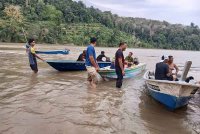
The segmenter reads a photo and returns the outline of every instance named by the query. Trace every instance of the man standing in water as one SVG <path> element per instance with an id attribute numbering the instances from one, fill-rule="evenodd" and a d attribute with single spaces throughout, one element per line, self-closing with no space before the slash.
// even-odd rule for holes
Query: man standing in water
<path id="1" fill-rule="evenodd" d="M 86 59 L 85 63 L 88 74 L 88 80 L 93 87 L 96 87 L 97 81 L 98 83 L 97 76 L 97 72 L 99 69 L 99 67 L 96 60 L 96 53 L 94 48 L 96 45 L 97 39 L 95 38 L 91 38 L 90 41 L 90 45 L 88 45 L 86 52 Z"/>
<path id="2" fill-rule="evenodd" d="M 38 71 L 37 62 L 36 58 L 41 59 L 39 60 L 45 61 L 43 59 L 38 56 L 35 52 L 35 47 L 34 49 L 35 44 L 35 40 L 33 39 L 29 39 L 28 44 L 29 44 L 29 48 L 28 46 L 27 49 L 30 65 L 31 69 L 35 72 L 33 73 L 37 73 Z"/>
<path id="3" fill-rule="evenodd" d="M 123 51 L 125 51 L 127 47 L 127 44 L 123 42 L 122 41 L 119 45 L 119 48 L 115 54 L 115 69 L 117 76 L 116 86 L 117 88 L 121 88 L 123 79 L 123 77 L 125 74 L 124 67 L 124 63 L 125 59 L 124 58 Z"/>

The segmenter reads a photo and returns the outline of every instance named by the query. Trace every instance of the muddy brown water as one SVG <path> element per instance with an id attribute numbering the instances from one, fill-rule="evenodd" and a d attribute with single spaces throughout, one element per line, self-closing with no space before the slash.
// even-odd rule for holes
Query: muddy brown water
<path id="1" fill-rule="evenodd" d="M 173 112 L 169 111 L 161 104 L 151 98 L 146 90 L 141 73 L 137 78 L 124 80 L 122 91 L 115 88 L 115 81 L 111 81 L 101 82 L 96 89 L 91 89 L 86 80 L 87 76 L 87 72 L 58 72 L 45 63 L 38 61 L 39 71 L 37 75 L 33 74 L 29 66 L 27 56 L 22 44 L 10 44 L 0 43 L 0 134 L 137 134 L 187 134 L 193 134 L 200 133 L 200 92 L 198 92 L 190 102 L 188 106 L 177 110 Z M 186 51 L 161 50 L 143 49 L 127 49 L 125 56 L 131 51 L 143 62 L 147 63 L 147 69 L 154 69 L 155 63 L 159 61 L 162 54 L 169 54 L 174 55 L 176 63 L 182 68 L 186 60 L 192 60 L 193 64 L 190 74 L 200 81 L 200 61 L 199 63 L 200 52 Z M 64 59 L 75 60 L 85 47 L 53 45 L 37 45 L 37 48 L 45 50 L 50 49 L 56 49 L 71 48 L 70 55 L 40 55 L 45 59 Z M 96 48 L 97 55 L 103 49 L 109 57 L 113 57 L 117 48 Z"/>

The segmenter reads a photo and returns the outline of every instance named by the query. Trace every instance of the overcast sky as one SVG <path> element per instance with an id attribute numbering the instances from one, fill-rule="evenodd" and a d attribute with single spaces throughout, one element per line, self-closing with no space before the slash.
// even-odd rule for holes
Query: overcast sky
<path id="1" fill-rule="evenodd" d="M 102 10 L 103 11 L 111 11 L 111 12 L 119 15 L 120 16 L 136 17 L 140 17 L 150 19 L 161 20 L 161 21 L 165 20 L 171 23 L 178 23 L 186 25 L 190 25 L 191 22 L 194 22 L 195 24 L 200 26 L 200 9 L 199 4 L 200 6 L 200 1 L 198 0 L 81 0 L 88 6 L 93 6 Z"/>

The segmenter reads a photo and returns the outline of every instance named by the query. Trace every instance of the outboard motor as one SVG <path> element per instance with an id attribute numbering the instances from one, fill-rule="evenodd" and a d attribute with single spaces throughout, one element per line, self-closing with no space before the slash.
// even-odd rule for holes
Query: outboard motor
<path id="1" fill-rule="evenodd" d="M 187 77 L 187 76 L 192 64 L 192 61 L 186 61 L 183 71 L 183 72 L 181 76 L 180 81 L 185 81 Z"/>

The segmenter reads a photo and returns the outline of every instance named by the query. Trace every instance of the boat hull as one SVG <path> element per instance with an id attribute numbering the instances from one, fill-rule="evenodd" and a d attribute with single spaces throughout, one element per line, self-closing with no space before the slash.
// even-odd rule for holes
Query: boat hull
<path id="1" fill-rule="evenodd" d="M 200 87 L 199 85 L 191 84 L 179 81 L 180 82 L 173 81 L 157 80 L 150 78 L 148 74 L 150 72 L 146 72 L 144 76 L 145 82 L 150 95 L 156 100 L 163 104 L 168 108 L 171 110 L 174 110 L 181 107 L 186 106 L 189 102 L 189 101 L 199 88 Z"/>
<path id="2" fill-rule="evenodd" d="M 36 51 L 37 54 L 65 54 L 63 55 L 69 54 L 69 50 L 53 50 L 51 51 Z"/>
<path id="3" fill-rule="evenodd" d="M 139 65 L 132 68 L 129 68 L 125 69 L 125 74 L 124 78 L 132 78 L 136 76 L 144 71 L 146 67 L 146 64 L 143 63 L 139 64 Z M 104 78 L 113 79 L 117 79 L 117 75 L 116 74 L 115 69 L 103 70 L 103 69 L 99 71 L 99 74 Z"/>
<path id="4" fill-rule="evenodd" d="M 47 62 L 50 66 L 59 71 L 85 71 L 86 69 L 85 64 L 86 63 L 81 61 L 77 61 L 61 60 L 48 60 Z M 111 64 L 110 62 L 98 62 L 99 67 L 102 68 L 108 66 L 112 65 Z"/>
<path id="5" fill-rule="evenodd" d="M 167 94 L 161 93 L 152 89 L 149 88 L 149 92 L 152 97 L 156 100 L 163 104 L 168 108 L 171 110 L 174 110 L 181 107 L 186 106 L 191 98 L 191 96 L 188 96 L 178 97 Z"/>

